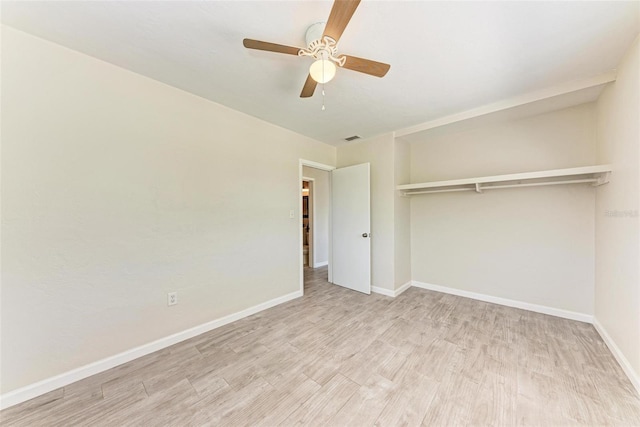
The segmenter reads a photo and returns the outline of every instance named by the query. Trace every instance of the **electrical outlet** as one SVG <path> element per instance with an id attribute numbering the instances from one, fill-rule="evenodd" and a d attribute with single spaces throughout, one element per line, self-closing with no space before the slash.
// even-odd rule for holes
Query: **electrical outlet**
<path id="1" fill-rule="evenodd" d="M 289 218 L 293 219 L 294 218 L 295 218 L 294 210 L 290 210 L 289 214 Z"/>
<path id="2" fill-rule="evenodd" d="M 170 306 L 174 305 L 178 303 L 178 299 L 177 292 L 171 292 L 167 294 L 168 301 L 167 299 L 168 306 Z"/>

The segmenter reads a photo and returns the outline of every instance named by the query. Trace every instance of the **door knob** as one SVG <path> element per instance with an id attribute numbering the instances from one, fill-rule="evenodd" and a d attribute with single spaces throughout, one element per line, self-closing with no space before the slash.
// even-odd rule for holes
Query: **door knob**
<path id="1" fill-rule="evenodd" d="M 364 233 L 363 232 L 362 237 L 365 238 L 369 237 L 368 233 Z"/>

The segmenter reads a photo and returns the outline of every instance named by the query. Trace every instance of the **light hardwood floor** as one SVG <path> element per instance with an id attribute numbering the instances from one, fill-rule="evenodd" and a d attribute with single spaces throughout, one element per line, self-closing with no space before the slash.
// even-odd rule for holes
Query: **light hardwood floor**
<path id="1" fill-rule="evenodd" d="M 387 426 L 410 425 L 640 425 L 640 399 L 592 325 L 415 288 L 394 299 L 377 295 L 367 296 L 326 283 L 327 269 L 305 270 L 305 296 L 68 386 L 1 412 L 2 425 L 31 426 L 106 425 L 182 426 L 193 425 L 275 425 Z"/>

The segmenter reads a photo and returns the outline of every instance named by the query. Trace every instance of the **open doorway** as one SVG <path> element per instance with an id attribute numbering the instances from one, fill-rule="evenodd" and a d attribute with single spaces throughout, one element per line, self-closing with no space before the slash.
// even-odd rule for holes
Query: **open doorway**
<path id="1" fill-rule="evenodd" d="M 304 177 L 313 179 L 314 194 L 312 203 L 308 206 L 309 212 L 314 218 L 309 240 L 312 245 L 314 273 L 319 272 L 318 267 L 324 268 L 323 263 L 327 265 L 326 270 L 321 271 L 326 280 L 330 283 L 367 294 L 371 294 L 371 238 L 370 163 L 364 163 L 338 168 L 300 159 L 299 164 L 298 192 L 299 208 L 299 280 L 301 296 L 305 291 L 305 271 L 303 265 L 303 206 L 300 193 Z M 320 233 L 320 179 L 316 173 L 326 178 L 326 233 Z M 321 236 L 325 236 L 326 252 L 320 249 Z M 326 253 L 326 261 L 318 259 Z"/>
<path id="2" fill-rule="evenodd" d="M 330 181 L 329 172 L 305 166 L 304 165 L 301 186 L 302 219 L 303 267 L 308 268 L 318 268 L 327 266 L 329 262 L 329 222 L 330 200 Z"/>
<path id="3" fill-rule="evenodd" d="M 329 269 L 328 276 L 331 277 L 330 258 L 331 254 L 330 239 L 330 172 L 334 167 L 304 160 L 300 160 L 299 180 L 300 198 L 300 289 L 304 294 L 304 275 L 320 271 L 320 269 Z"/>
<path id="4" fill-rule="evenodd" d="M 315 260 L 314 253 L 313 236 L 315 232 L 313 213 L 313 201 L 314 193 L 313 189 L 314 179 L 307 177 L 303 177 L 302 186 L 302 222 L 303 244 L 302 248 L 303 252 L 303 268 L 315 268 Z"/>

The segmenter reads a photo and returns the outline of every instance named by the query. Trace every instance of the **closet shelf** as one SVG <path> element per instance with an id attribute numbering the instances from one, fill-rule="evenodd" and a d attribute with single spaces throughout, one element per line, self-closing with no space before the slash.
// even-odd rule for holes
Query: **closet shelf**
<path id="1" fill-rule="evenodd" d="M 446 192 L 473 191 L 480 193 L 486 190 L 521 187 L 567 184 L 573 184 L 590 183 L 593 187 L 609 183 L 609 175 L 612 169 L 610 165 L 597 165 L 593 166 L 531 172 L 461 179 L 400 185 L 396 188 L 406 196 Z"/>

